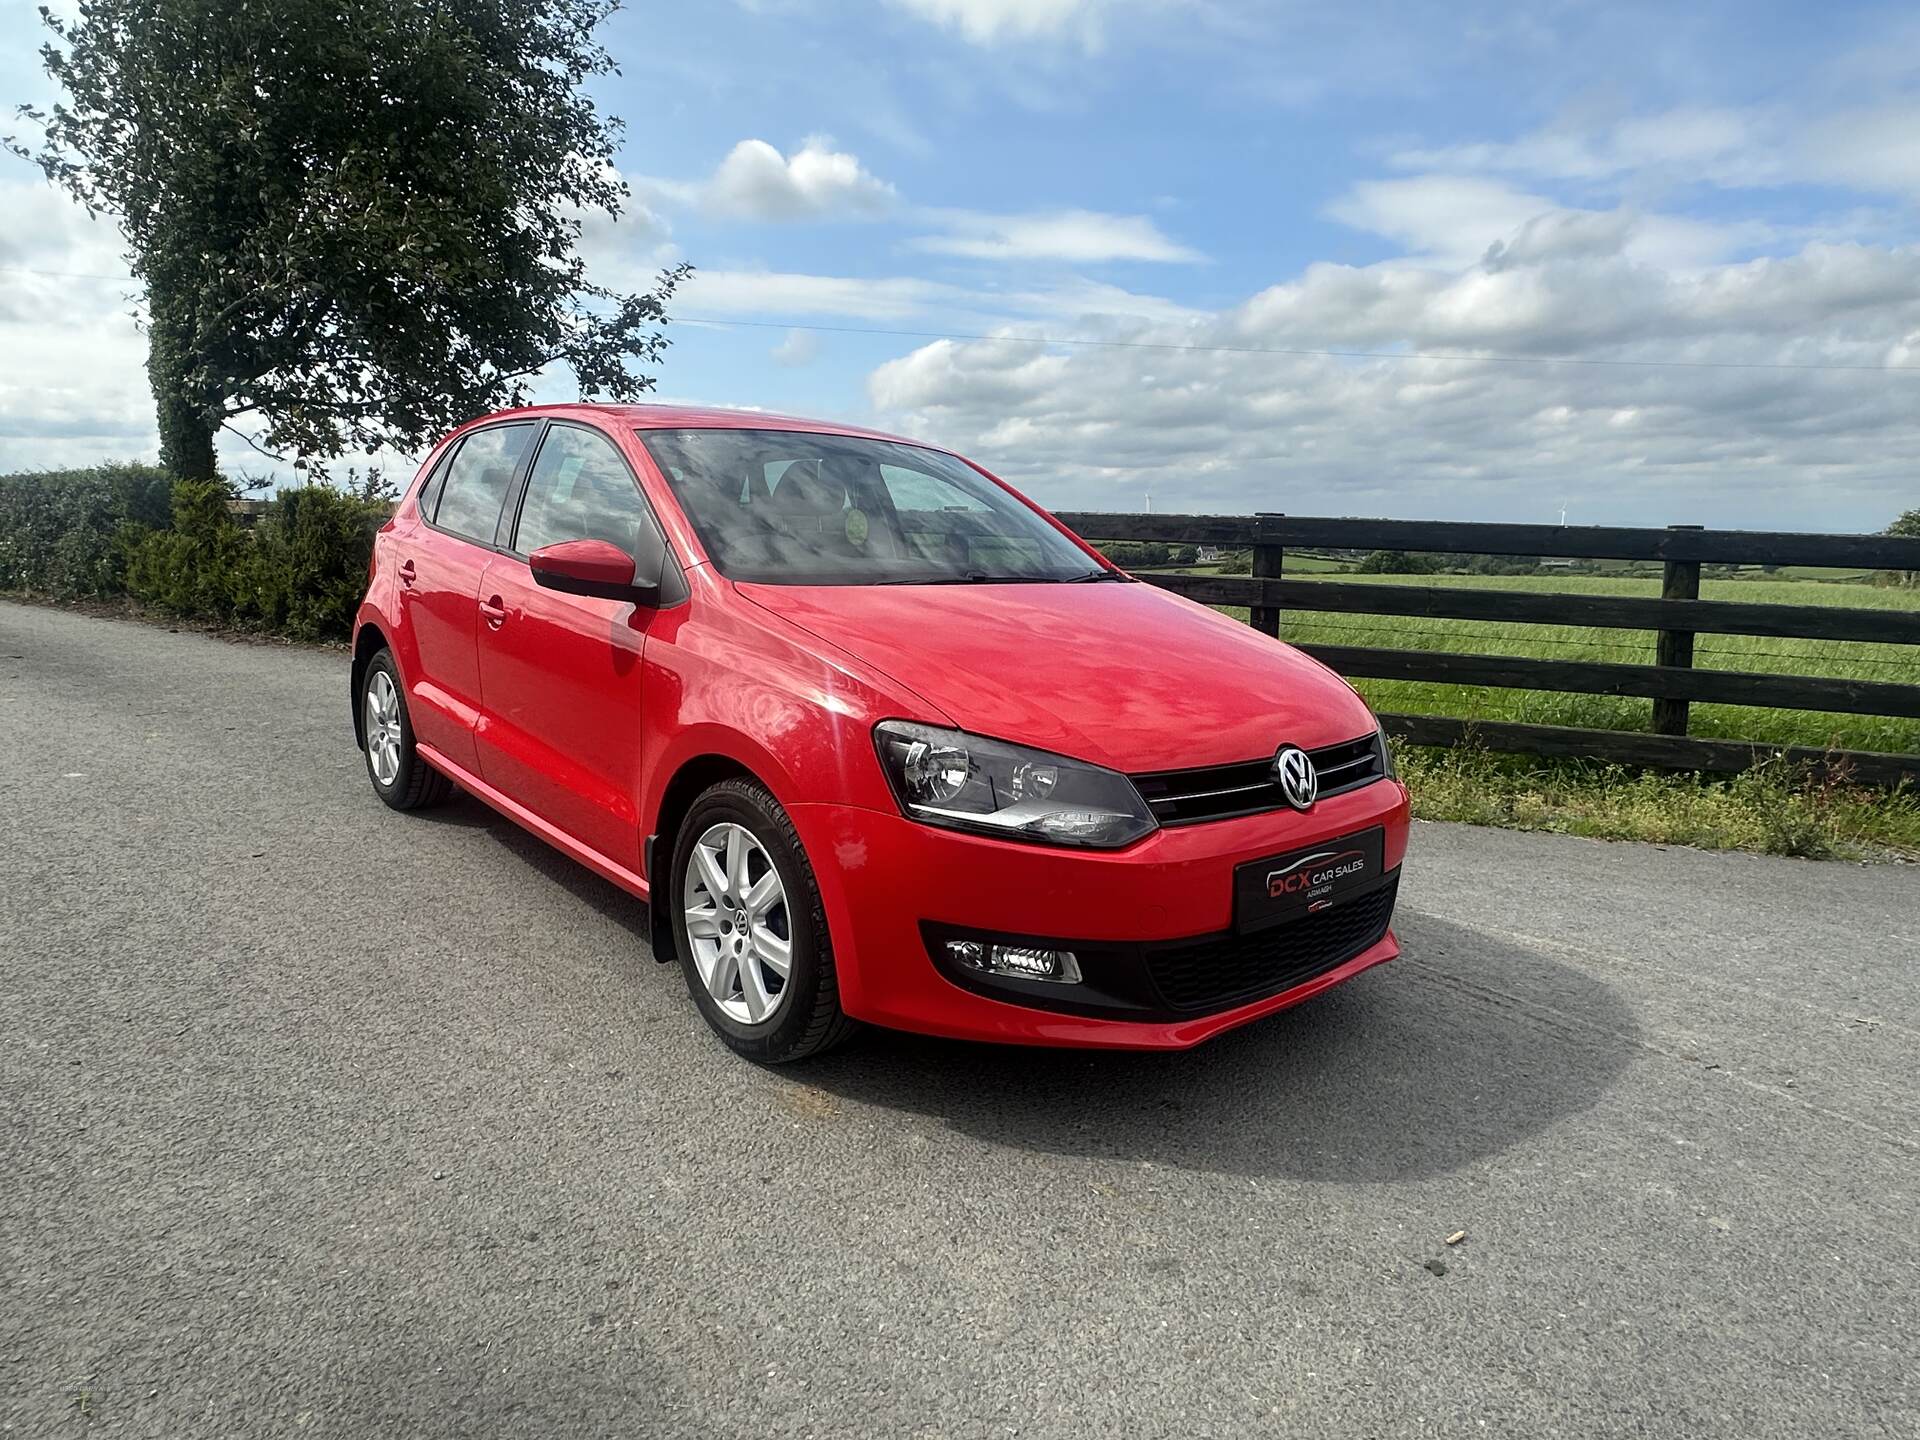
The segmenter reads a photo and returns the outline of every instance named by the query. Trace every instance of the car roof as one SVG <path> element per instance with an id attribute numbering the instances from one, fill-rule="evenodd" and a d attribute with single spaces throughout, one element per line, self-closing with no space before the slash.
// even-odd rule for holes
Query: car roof
<path id="1" fill-rule="evenodd" d="M 496 412 L 483 418 L 490 420 L 514 415 L 537 416 L 590 415 L 603 420 L 624 423 L 638 429 L 739 429 L 797 431 L 887 440 L 929 448 L 942 448 L 869 428 L 759 410 L 652 403 L 644 404 L 608 404 L 578 402 L 530 406 Z"/>

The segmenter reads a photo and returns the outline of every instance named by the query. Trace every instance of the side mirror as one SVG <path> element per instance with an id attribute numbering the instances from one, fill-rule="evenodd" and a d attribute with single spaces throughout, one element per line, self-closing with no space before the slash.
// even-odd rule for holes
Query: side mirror
<path id="1" fill-rule="evenodd" d="M 596 539 L 583 539 L 562 542 L 540 548 L 529 555 L 529 565 L 536 583 L 546 589 L 644 605 L 655 605 L 659 599 L 660 565 L 664 558 L 664 546 L 655 557 L 649 573 L 641 573 L 634 557 L 607 541 Z"/>

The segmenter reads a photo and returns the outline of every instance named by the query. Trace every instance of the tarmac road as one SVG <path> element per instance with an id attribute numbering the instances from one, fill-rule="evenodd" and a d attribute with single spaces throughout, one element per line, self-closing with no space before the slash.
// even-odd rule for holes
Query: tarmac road
<path id="1" fill-rule="evenodd" d="M 735 1060 L 703 1031 L 676 969 L 651 963 L 642 907 L 465 798 L 429 817 L 393 814 L 372 796 L 350 735 L 343 654 L 251 644 L 0 604 L 0 1434 L 42 1436 L 1432 1435 L 1913 1436 L 1920 1433 L 1920 869 L 1801 862 L 1418 825 L 1398 922 L 1407 954 L 1321 1000 L 1178 1057 L 993 1050 L 875 1033 L 808 1067 L 769 1072 Z"/>

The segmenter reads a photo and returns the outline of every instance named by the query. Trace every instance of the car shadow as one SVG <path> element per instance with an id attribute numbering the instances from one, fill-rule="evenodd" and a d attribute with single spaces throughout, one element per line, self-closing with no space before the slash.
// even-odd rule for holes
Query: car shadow
<path id="1" fill-rule="evenodd" d="M 451 827 L 484 831 L 521 862 L 632 935 L 644 948 L 640 958 L 651 962 L 649 905 L 602 877 L 464 791 L 458 791 L 447 803 L 414 812 L 416 818 Z"/>
<path id="2" fill-rule="evenodd" d="M 766 1072 L 769 1084 L 819 1091 L 937 1123 L 989 1143 L 1053 1154 L 1159 1164 L 1209 1172 L 1357 1183 L 1412 1181 L 1446 1174 L 1488 1158 L 1597 1103 L 1640 1049 L 1635 1017 L 1615 987 L 1547 952 L 1403 907 L 1395 919 L 1403 956 L 1307 1003 L 1178 1054 L 1084 1051 L 963 1043 L 869 1028 L 828 1056 Z M 474 799 L 463 795 L 420 815 L 437 823 L 484 830 L 520 861 L 633 936 L 639 958 L 651 958 L 649 908 Z"/>
<path id="3" fill-rule="evenodd" d="M 1637 1051 L 1636 1021 L 1613 987 L 1536 950 L 1403 908 L 1397 924 L 1404 955 L 1317 999 L 1179 1054 L 1047 1050 L 966 1044 L 870 1030 L 843 1050 L 778 1074 L 784 1081 L 935 1121 L 986 1142 L 1053 1154 L 1152 1163 L 1201 1171 L 1349 1183 L 1416 1181 L 1472 1165 L 1590 1107 L 1609 1089 Z"/>

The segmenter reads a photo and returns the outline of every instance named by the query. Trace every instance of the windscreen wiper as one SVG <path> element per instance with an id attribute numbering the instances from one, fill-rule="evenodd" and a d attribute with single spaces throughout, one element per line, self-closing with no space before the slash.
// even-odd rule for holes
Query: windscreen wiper
<path id="1" fill-rule="evenodd" d="M 925 577 L 901 577 L 875 581 L 875 585 L 1045 584 L 1084 583 L 1107 580 L 1124 580 L 1129 578 L 1120 572 L 1101 570 L 1065 577 L 1007 574 L 993 574 L 978 570 L 970 570 L 956 574 L 943 574 Z"/>
<path id="2" fill-rule="evenodd" d="M 999 575 L 977 570 L 970 570 L 956 574 L 944 574 L 922 577 L 902 577 L 876 581 L 876 585 L 932 585 L 1048 583 L 1047 577 L 1038 577 L 1011 575 Z"/>

